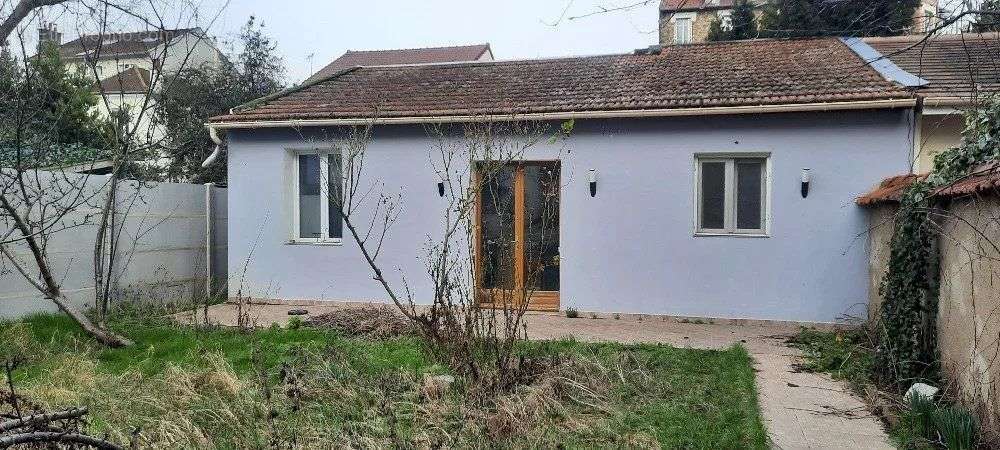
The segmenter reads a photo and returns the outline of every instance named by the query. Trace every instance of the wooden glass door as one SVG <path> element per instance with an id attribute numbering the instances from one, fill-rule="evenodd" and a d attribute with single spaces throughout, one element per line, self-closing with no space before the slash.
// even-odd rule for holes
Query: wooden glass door
<path id="1" fill-rule="evenodd" d="M 529 310 L 559 310 L 560 275 L 559 244 L 560 169 L 559 162 L 526 162 L 500 167 L 479 167 L 477 172 L 482 185 L 477 204 L 477 242 L 476 251 L 477 283 L 481 301 L 498 306 L 505 304 L 519 304 L 527 299 Z"/>

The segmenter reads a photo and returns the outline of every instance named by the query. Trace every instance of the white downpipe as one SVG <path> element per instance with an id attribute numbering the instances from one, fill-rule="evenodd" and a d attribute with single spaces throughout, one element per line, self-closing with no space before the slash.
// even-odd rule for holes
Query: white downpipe
<path id="1" fill-rule="evenodd" d="M 203 168 L 207 167 L 213 163 L 218 157 L 221 152 L 221 147 L 222 141 L 218 134 L 216 127 L 209 126 L 208 128 L 211 140 L 216 144 L 214 151 L 205 159 L 201 165 Z"/>
<path id="2" fill-rule="evenodd" d="M 213 296 L 212 260 L 214 243 L 213 240 L 213 223 L 214 221 L 212 203 L 213 198 L 212 191 L 214 183 L 210 182 L 204 184 L 205 190 L 205 204 L 206 226 L 206 248 L 205 255 L 206 261 L 205 265 L 206 269 L 206 302 Z"/>

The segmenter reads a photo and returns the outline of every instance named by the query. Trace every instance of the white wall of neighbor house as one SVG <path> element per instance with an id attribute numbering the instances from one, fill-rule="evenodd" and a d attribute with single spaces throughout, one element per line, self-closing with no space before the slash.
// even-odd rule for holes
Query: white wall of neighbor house
<path id="1" fill-rule="evenodd" d="M 135 137 L 142 142 L 158 143 L 165 138 L 166 131 L 156 118 L 155 103 L 150 93 L 122 93 L 108 92 L 101 95 L 95 108 L 102 117 L 110 117 L 112 113 L 124 108 L 130 114 L 130 127 L 135 130 Z"/>
<path id="2" fill-rule="evenodd" d="M 886 174 L 906 171 L 911 153 L 912 110 L 890 110 L 578 121 L 571 137 L 560 145 L 546 143 L 532 150 L 526 159 L 560 159 L 562 163 L 561 218 L 561 307 L 592 311 L 828 322 L 846 314 L 864 316 L 868 293 L 868 263 L 865 238 L 866 217 L 853 201 Z M 386 296 L 350 238 L 341 245 L 288 244 L 292 231 L 292 154 L 288 149 L 327 144 L 329 130 L 255 129 L 229 131 L 229 238 L 230 291 L 261 298 L 292 300 L 387 300 Z M 402 197 L 402 212 L 382 250 L 382 266 L 396 284 L 404 274 L 418 300 L 429 301 L 431 289 L 423 261 L 429 239 L 440 234 L 445 200 L 438 196 L 432 159 L 435 141 L 419 126 L 385 126 L 377 129 L 366 159 L 366 183 L 384 184 L 384 192 Z M 764 237 L 696 236 L 696 154 L 769 154 L 768 234 Z M 811 186 L 807 199 L 800 194 L 802 168 L 811 168 Z M 597 195 L 591 198 L 586 175 L 591 168 L 597 170 Z"/>
<path id="3" fill-rule="evenodd" d="M 93 63 L 94 69 L 84 64 L 84 60 L 75 60 L 67 61 L 67 65 L 70 70 L 79 71 L 92 78 L 96 69 L 98 79 L 103 79 L 114 75 L 132 67 L 143 69 L 152 72 L 160 70 L 167 74 L 183 69 L 210 67 L 218 67 L 222 62 L 223 57 L 210 39 L 188 34 L 176 38 L 165 45 L 161 45 L 149 51 L 148 56 L 127 56 L 103 58 Z M 162 64 L 154 64 L 154 59 L 162 59 Z"/>
<path id="4" fill-rule="evenodd" d="M 205 298 L 206 269 L 206 186 L 180 183 L 147 183 L 123 182 L 117 194 L 120 214 L 115 217 L 123 231 L 120 243 L 117 275 L 121 301 L 182 302 Z M 80 308 L 93 306 L 94 296 L 93 251 L 97 226 L 94 216 L 108 188 L 106 176 L 88 176 L 66 173 L 39 172 L 39 183 L 50 191 L 83 192 L 92 199 L 67 214 L 61 223 L 74 226 L 58 227 L 49 237 L 47 252 L 53 270 L 60 282 L 63 293 Z M 4 259 L 0 259 L 0 319 L 16 318 L 31 313 L 58 311 L 53 303 L 45 299 Z M 213 225 L 226 227 L 226 189 L 213 187 Z M 214 232 L 213 255 L 225 255 L 225 232 Z M 23 243 L 10 246 L 15 255 L 31 268 L 29 251 Z M 225 264 L 214 263 L 213 271 L 215 278 L 226 278 Z M 0 222 L 0 235 L 6 235 L 6 224 Z M 76 204 L 63 197 L 62 205 Z"/>

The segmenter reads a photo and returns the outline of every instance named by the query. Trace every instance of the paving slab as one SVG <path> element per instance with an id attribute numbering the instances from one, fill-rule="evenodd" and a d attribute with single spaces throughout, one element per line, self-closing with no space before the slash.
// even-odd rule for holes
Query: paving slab
<path id="1" fill-rule="evenodd" d="M 576 319 L 553 313 L 529 313 L 525 317 L 529 339 L 554 339 L 570 337 L 585 342 L 611 341 L 629 343 L 664 343 L 683 348 L 720 349 L 737 344 L 744 345 L 754 358 L 760 408 L 773 449 L 894 449 L 880 421 L 870 413 L 865 403 L 850 392 L 845 384 L 834 380 L 824 374 L 805 373 L 794 369 L 802 354 L 785 344 L 786 339 L 799 329 L 794 325 L 753 322 L 748 324 L 683 322 L 673 318 L 650 316 L 616 316 L 583 314 Z M 290 309 L 307 309 L 311 316 L 335 310 L 357 307 L 356 303 L 325 302 L 321 304 L 253 304 L 245 312 L 257 327 L 288 323 Z M 209 322 L 232 326 L 236 324 L 236 307 L 230 303 L 208 307 Z M 200 311 L 177 314 L 175 318 L 183 322 L 203 322 L 204 312 Z"/>

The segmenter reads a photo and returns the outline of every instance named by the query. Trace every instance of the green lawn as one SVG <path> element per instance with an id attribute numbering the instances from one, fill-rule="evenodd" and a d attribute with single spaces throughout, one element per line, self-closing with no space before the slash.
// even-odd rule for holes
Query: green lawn
<path id="1" fill-rule="evenodd" d="M 573 448 L 646 447 L 683 448 L 766 448 L 766 434 L 759 415 L 753 373 L 747 352 L 740 346 L 721 351 L 679 349 L 662 345 L 586 344 L 568 341 L 528 344 L 521 350 L 527 355 L 559 355 L 559 363 L 535 381 L 503 396 L 477 401 L 461 379 L 444 392 L 431 390 L 424 378 L 448 372 L 448 368 L 434 363 L 418 338 L 377 341 L 352 340 L 327 331 L 270 329 L 250 333 L 226 329 L 201 330 L 151 322 L 115 322 L 114 327 L 137 343 L 128 349 L 110 350 L 97 346 L 61 316 L 36 316 L 20 322 L 0 323 L 0 357 L 17 356 L 25 361 L 13 376 L 19 392 L 46 409 L 85 405 L 91 408 L 89 431 L 126 444 L 133 429 L 139 429 L 143 447 L 180 448 L 478 447 Z"/>

